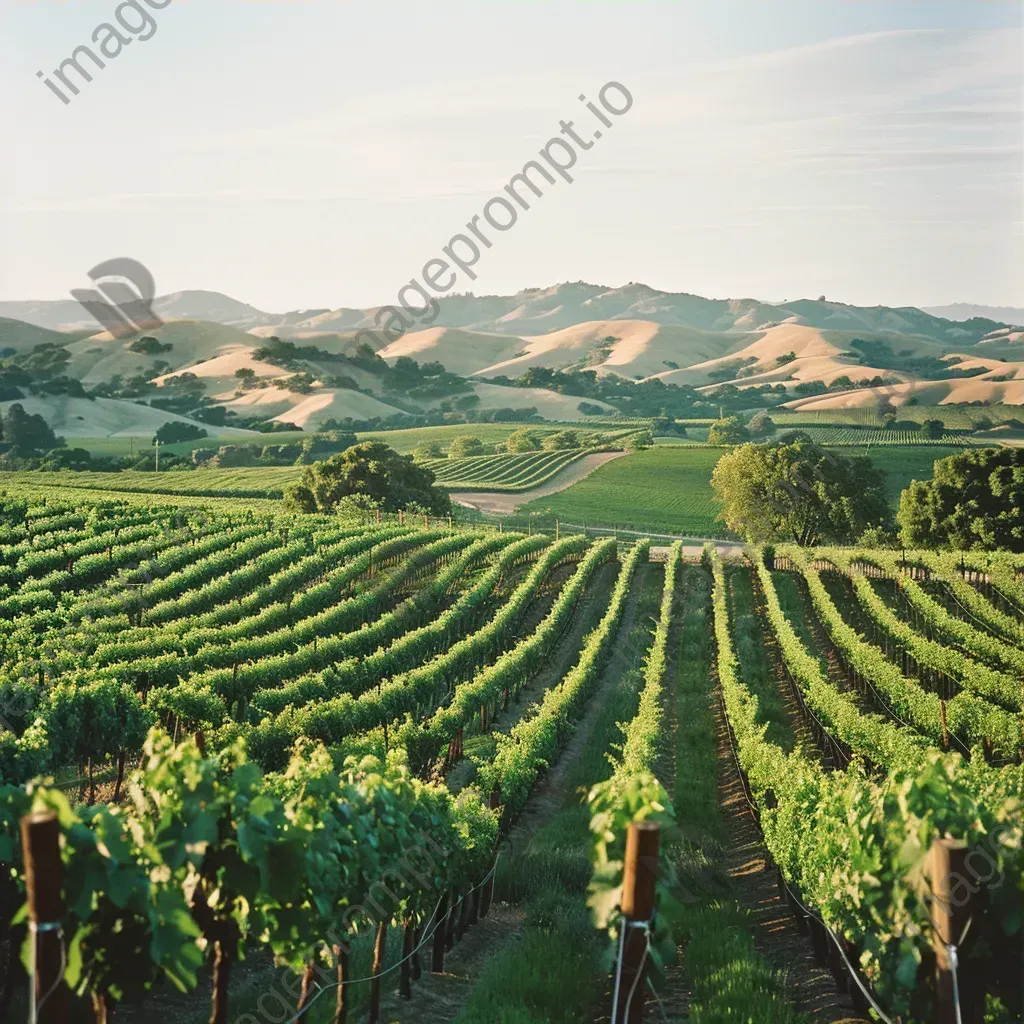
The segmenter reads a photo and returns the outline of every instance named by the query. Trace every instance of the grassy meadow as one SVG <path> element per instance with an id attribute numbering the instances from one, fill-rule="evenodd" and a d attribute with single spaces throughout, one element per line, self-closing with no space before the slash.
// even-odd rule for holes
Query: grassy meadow
<path id="1" fill-rule="evenodd" d="M 716 518 L 720 508 L 710 483 L 713 469 L 725 451 L 717 447 L 657 445 L 647 451 L 612 461 L 563 491 L 530 502 L 520 509 L 520 514 L 553 517 L 573 523 L 588 523 L 701 537 L 722 537 L 728 532 Z M 842 449 L 843 454 L 865 455 L 886 472 L 886 491 L 895 509 L 901 492 L 913 479 L 930 479 L 934 461 L 962 450 L 956 447 L 928 446 L 888 446 L 868 452 L 860 449 Z"/>

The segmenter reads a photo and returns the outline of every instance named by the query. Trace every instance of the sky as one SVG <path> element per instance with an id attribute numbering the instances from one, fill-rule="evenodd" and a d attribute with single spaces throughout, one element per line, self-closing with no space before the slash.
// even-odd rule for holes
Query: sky
<path id="1" fill-rule="evenodd" d="M 385 304 L 483 208 L 570 119 L 591 148 L 579 152 L 572 183 L 557 178 L 482 255 L 456 288 L 489 295 L 576 279 L 613 286 L 632 282 L 719 298 L 751 296 L 774 302 L 821 295 L 855 304 L 924 305 L 966 302 L 1024 306 L 1023 5 L 1011 0 L 399 0 L 154 0 L 152 36 L 129 6 L 121 15 L 141 31 L 87 83 L 65 105 L 36 74 L 53 70 L 119 9 L 117 0 L 0 0 L 0 300 L 66 298 L 101 260 L 128 255 L 150 268 L 160 294 L 190 288 L 216 289 L 268 311 Z M 578 96 L 594 103 L 608 81 L 627 87 L 633 105 L 603 130 Z"/>

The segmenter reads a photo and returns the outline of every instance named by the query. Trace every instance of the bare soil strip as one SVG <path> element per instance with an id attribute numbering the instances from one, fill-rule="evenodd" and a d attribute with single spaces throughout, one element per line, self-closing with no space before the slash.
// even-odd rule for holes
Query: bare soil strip
<path id="1" fill-rule="evenodd" d="M 420 952 L 422 971 L 421 979 L 412 984 L 412 1000 L 402 1000 L 396 989 L 382 999 L 381 1020 L 393 1024 L 442 1024 L 453 1021 L 466 1001 L 489 959 L 500 954 L 518 941 L 522 926 L 523 915 L 518 908 L 495 902 L 486 917 L 466 931 L 461 941 L 445 954 L 445 971 L 441 974 L 430 973 L 430 943 L 425 944 Z"/>
<path id="2" fill-rule="evenodd" d="M 725 864 L 737 898 L 749 910 L 755 946 L 770 963 L 788 972 L 789 997 L 793 1005 L 808 1014 L 813 1022 L 857 1022 L 865 1020 L 855 1014 L 848 996 L 838 994 L 831 972 L 815 963 L 810 939 L 801 933 L 789 908 L 779 895 L 774 871 L 767 870 L 768 856 L 758 826 L 746 802 L 743 787 L 733 758 L 726 724 L 720 703 L 716 700 L 716 721 L 718 729 L 718 744 L 720 804 L 728 838 L 725 848 Z"/>

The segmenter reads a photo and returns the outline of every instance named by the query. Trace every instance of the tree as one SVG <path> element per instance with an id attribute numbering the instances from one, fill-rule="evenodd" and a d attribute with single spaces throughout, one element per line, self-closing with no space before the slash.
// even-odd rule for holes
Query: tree
<path id="1" fill-rule="evenodd" d="M 415 460 L 419 462 L 426 461 L 432 459 L 438 459 L 443 457 L 441 446 L 439 441 L 425 441 L 415 448 L 412 453 Z"/>
<path id="2" fill-rule="evenodd" d="M 247 390 L 255 386 L 257 380 L 255 371 L 250 367 L 241 367 L 235 370 L 234 376 L 238 380 L 242 390 Z"/>
<path id="3" fill-rule="evenodd" d="M 1024 552 L 1024 450 L 1017 448 L 972 449 L 935 461 L 932 480 L 914 481 L 902 492 L 898 517 L 903 542 L 906 546 L 997 549 Z"/>
<path id="4" fill-rule="evenodd" d="M 162 444 L 174 443 L 201 439 L 208 436 L 208 431 L 191 423 L 176 421 L 168 421 L 159 427 L 154 437 L 154 442 L 158 441 Z"/>
<path id="5" fill-rule="evenodd" d="M 155 355 L 170 351 L 173 347 L 172 343 L 165 343 L 154 337 L 150 336 L 143 336 L 132 341 L 128 346 L 128 350 L 137 354 Z"/>
<path id="6" fill-rule="evenodd" d="M 738 416 L 732 416 L 716 420 L 709 429 L 708 444 L 715 445 L 732 445 L 743 444 L 751 439 L 750 432 Z"/>
<path id="7" fill-rule="evenodd" d="M 14 448 L 48 450 L 59 446 L 57 437 L 40 414 L 27 414 L 20 403 L 13 403 L 8 409 L 2 420 L 4 440 Z"/>
<path id="8" fill-rule="evenodd" d="M 305 512 L 332 512 L 346 495 L 365 495 L 379 502 L 385 510 L 393 511 L 404 508 L 415 502 L 438 514 L 450 511 L 450 502 L 446 493 L 434 486 L 434 474 L 408 456 L 402 456 L 379 440 L 359 444 L 307 468 L 299 482 L 286 489 L 285 498 L 287 508 Z"/>
<path id="9" fill-rule="evenodd" d="M 626 451 L 637 452 L 645 450 L 654 444 L 653 433 L 649 430 L 641 430 L 629 436 L 625 442 Z"/>
<path id="10" fill-rule="evenodd" d="M 39 468 L 43 470 L 52 471 L 67 469 L 78 471 L 88 470 L 94 468 L 93 460 L 89 451 L 82 448 L 69 448 L 65 447 L 51 450 L 46 455 Z"/>
<path id="11" fill-rule="evenodd" d="M 316 379 L 312 374 L 306 373 L 298 373 L 286 379 L 279 385 L 290 392 L 301 394 L 308 394 L 312 392 Z"/>
<path id="12" fill-rule="evenodd" d="M 943 421 L 939 419 L 926 419 L 921 426 L 921 431 L 926 439 L 939 440 L 944 436 L 945 428 Z"/>
<path id="13" fill-rule="evenodd" d="M 357 439 L 354 433 L 350 431 L 333 431 L 319 432 L 303 440 L 298 453 L 291 461 L 297 465 L 309 465 L 343 451 L 357 443 Z"/>
<path id="14" fill-rule="evenodd" d="M 220 447 L 213 459 L 209 460 L 209 465 L 224 468 L 251 466 L 256 464 L 262 451 L 255 445 L 225 445 Z"/>
<path id="15" fill-rule="evenodd" d="M 867 458 L 841 456 L 801 437 L 790 444 L 744 444 L 721 458 L 713 471 L 712 486 L 725 507 L 719 517 L 736 533 L 753 542 L 791 539 L 800 545 L 853 541 L 871 526 L 885 525 L 891 518 L 884 489 L 884 473 L 873 466 Z"/>
<path id="16" fill-rule="evenodd" d="M 479 438 L 472 435 L 460 435 L 450 442 L 447 455 L 451 459 L 463 458 L 473 456 L 478 456 L 484 454 L 484 450 L 482 442 Z"/>
<path id="17" fill-rule="evenodd" d="M 511 453 L 526 453 L 538 450 L 540 446 L 535 432 L 527 429 L 520 429 L 512 433 L 506 438 L 505 445 L 506 452 Z"/>
<path id="18" fill-rule="evenodd" d="M 752 436 L 757 437 L 764 437 L 773 434 L 776 428 L 774 421 L 770 418 L 765 410 L 761 410 L 754 415 L 750 421 L 748 428 Z"/>
<path id="19" fill-rule="evenodd" d="M 577 431 L 573 430 L 563 430 L 548 435 L 543 438 L 541 442 L 542 449 L 547 450 L 565 450 L 574 449 L 580 447 L 579 437 Z"/>

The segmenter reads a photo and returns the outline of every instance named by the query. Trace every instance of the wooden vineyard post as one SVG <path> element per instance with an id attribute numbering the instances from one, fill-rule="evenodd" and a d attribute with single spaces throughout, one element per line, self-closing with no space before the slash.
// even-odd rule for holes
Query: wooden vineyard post
<path id="1" fill-rule="evenodd" d="M 403 935 L 402 964 L 400 970 L 400 996 L 404 999 L 412 999 L 411 983 L 413 976 L 413 952 L 416 941 L 416 930 L 414 921 L 410 918 L 404 922 Z"/>
<path id="2" fill-rule="evenodd" d="M 459 905 L 459 913 L 456 921 L 455 938 L 456 942 L 461 942 L 470 923 L 470 917 L 471 893 L 468 891 L 462 895 Z"/>
<path id="3" fill-rule="evenodd" d="M 971 918 L 973 893 L 970 887 L 962 883 L 969 877 L 967 864 L 968 848 L 965 842 L 942 838 L 934 841 L 930 850 L 931 917 L 936 964 L 934 1024 L 957 1024 L 959 1018 L 968 1019 L 964 989 L 966 978 L 963 972 L 959 973 L 955 961 L 956 951 L 949 948 L 958 946 Z M 961 1010 L 958 1014 L 958 1001 Z"/>
<path id="4" fill-rule="evenodd" d="M 622 897 L 623 928 L 614 982 L 611 1024 L 639 1024 L 643 1019 L 645 996 L 644 978 L 649 937 L 647 930 L 653 917 L 660 841 L 660 826 L 657 822 L 643 821 L 630 824 L 627 836 Z"/>
<path id="5" fill-rule="evenodd" d="M 493 894 L 495 878 L 494 862 L 489 876 L 485 882 L 482 890 L 479 914 L 480 918 L 486 917 L 493 899 Z M 496 788 L 489 793 L 489 809 L 496 812 L 501 806 L 500 790 Z"/>
<path id="6" fill-rule="evenodd" d="M 422 939 L 422 926 L 416 926 L 413 935 L 413 951 L 410 964 L 410 976 L 413 981 L 417 981 L 421 979 L 422 973 L 422 969 L 419 950 Z"/>
<path id="7" fill-rule="evenodd" d="M 399 525 L 404 526 L 405 520 L 405 510 L 401 508 L 398 512 Z"/>
<path id="8" fill-rule="evenodd" d="M 59 826 L 56 814 L 45 812 L 25 816 L 21 820 L 21 835 L 32 947 L 33 978 L 29 982 L 33 986 L 36 1011 L 35 1024 L 67 1024 L 69 997 L 63 978 L 64 953 L 61 926 L 64 910 L 61 894 L 62 884 L 62 869 L 59 846 Z"/>
<path id="9" fill-rule="evenodd" d="M 429 529 L 429 518 L 427 514 L 424 514 L 423 519 L 425 529 Z"/>
<path id="10" fill-rule="evenodd" d="M 456 916 L 460 907 L 458 900 L 458 892 L 456 888 L 452 887 L 449 894 L 449 904 L 445 922 L 443 928 L 445 935 L 445 949 L 450 951 L 454 948 L 455 940 Z"/>
<path id="11" fill-rule="evenodd" d="M 376 514 L 376 523 L 379 525 L 382 521 L 382 513 L 379 507 L 375 510 Z"/>
<path id="12" fill-rule="evenodd" d="M 334 955 L 336 959 L 337 984 L 337 991 L 335 1007 L 334 1024 L 347 1024 L 348 1012 L 351 1001 L 349 997 L 349 946 L 340 945 L 334 947 Z"/>
<path id="13" fill-rule="evenodd" d="M 446 940 L 448 905 L 448 895 L 446 892 L 441 898 L 435 914 L 432 950 L 431 973 L 444 973 L 444 957 L 446 946 Z"/>
<path id="14" fill-rule="evenodd" d="M 369 1020 L 370 1024 L 378 1024 L 380 1018 L 381 984 L 380 975 L 383 970 L 386 952 L 386 941 L 388 926 L 387 922 L 380 922 L 377 927 L 374 948 L 372 967 L 373 978 L 371 982 Z"/>

